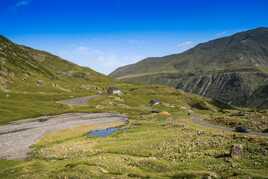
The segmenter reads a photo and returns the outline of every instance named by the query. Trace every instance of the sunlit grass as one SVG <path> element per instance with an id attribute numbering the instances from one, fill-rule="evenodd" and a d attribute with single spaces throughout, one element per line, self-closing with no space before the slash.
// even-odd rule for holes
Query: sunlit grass
<path id="1" fill-rule="evenodd" d="M 99 112 L 116 112 L 128 115 L 129 119 L 129 123 L 122 126 L 123 129 L 105 138 L 91 137 L 86 135 L 90 130 L 115 126 L 121 126 L 123 123 L 107 123 L 107 125 L 101 126 L 96 125 L 78 127 L 48 134 L 41 139 L 37 144 L 33 146 L 33 151 L 29 160 L 22 162 L 10 162 L 4 169 L 0 170 L 0 177 L 11 178 L 21 177 L 26 178 L 110 178 L 197 178 L 208 176 L 214 177 L 219 176 L 229 177 L 236 175 L 240 177 L 248 175 L 253 176 L 263 177 L 267 176 L 268 158 L 260 151 L 265 150 L 268 144 L 265 138 L 245 137 L 226 132 L 222 132 L 216 129 L 209 129 L 194 124 L 189 120 L 188 111 L 193 103 L 201 102 L 208 106 L 208 109 L 201 113 L 205 116 L 211 113 L 217 113 L 218 108 L 198 97 L 189 95 L 182 92 L 178 92 L 174 89 L 157 86 L 146 87 L 122 84 L 120 87 L 124 93 L 122 97 L 115 96 L 103 95 L 90 101 L 87 106 L 75 107 L 70 111 Z M 229 157 L 221 157 L 229 154 L 230 148 L 234 143 L 242 144 L 245 148 L 244 155 L 241 160 L 234 160 Z M 162 103 L 153 107 L 148 104 L 151 99 L 160 99 Z M 155 113 L 151 113 L 152 109 L 161 111 L 165 111 L 171 115 L 163 115 Z M 6 161 L 1 161 L 0 163 L 4 166 Z M 199 110 L 194 109 L 195 113 L 200 113 Z"/>

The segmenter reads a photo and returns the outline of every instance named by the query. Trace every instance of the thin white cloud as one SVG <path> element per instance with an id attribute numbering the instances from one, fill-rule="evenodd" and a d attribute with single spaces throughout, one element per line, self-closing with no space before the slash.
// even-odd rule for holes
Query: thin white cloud
<path id="1" fill-rule="evenodd" d="M 223 32 L 219 32 L 214 35 L 217 37 L 221 37 L 226 35 L 227 33 L 227 31 L 221 31 Z"/>
<path id="2" fill-rule="evenodd" d="M 64 50 L 60 51 L 56 54 L 66 59 L 68 59 L 74 61 L 80 65 L 89 67 L 97 71 L 107 74 L 111 73 L 113 70 L 121 66 L 127 65 L 129 60 L 132 61 L 138 61 L 136 60 L 141 59 L 144 57 L 134 56 L 124 56 L 117 54 L 113 52 L 110 52 L 85 46 L 77 46 L 73 48 L 68 50 Z"/>
<path id="3" fill-rule="evenodd" d="M 193 42 L 191 41 L 184 41 L 186 42 L 182 42 L 177 45 L 179 47 L 185 47 L 193 44 Z"/>
<path id="4" fill-rule="evenodd" d="M 29 5 L 31 1 L 29 0 L 20 0 L 22 1 L 18 1 L 15 5 L 16 8 L 19 8 L 20 7 Z"/>
<path id="5" fill-rule="evenodd" d="M 185 41 L 183 42 L 179 42 L 181 43 L 177 44 L 177 46 L 179 50 L 180 51 L 184 51 L 193 47 L 195 44 L 193 41 Z"/>

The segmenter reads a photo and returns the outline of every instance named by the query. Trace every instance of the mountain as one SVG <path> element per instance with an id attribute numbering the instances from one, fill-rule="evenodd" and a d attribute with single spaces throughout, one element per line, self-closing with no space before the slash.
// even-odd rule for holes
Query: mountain
<path id="1" fill-rule="evenodd" d="M 124 81 L 141 83 L 158 84 L 162 84 L 172 86 L 190 92 L 212 98 L 225 103 L 242 106 L 266 106 L 261 103 L 267 103 L 268 93 L 263 94 L 264 86 L 268 85 L 268 28 L 263 27 L 255 29 L 234 34 L 234 35 L 199 44 L 193 48 L 179 54 L 175 54 L 163 57 L 151 58 L 146 59 L 134 64 L 119 68 L 110 74 L 110 76 Z M 259 97 L 261 99 L 255 99 Z"/>
<path id="2" fill-rule="evenodd" d="M 49 53 L 24 46 L 16 44 L 4 37 L 0 35 L 0 91 L 8 92 L 11 91 L 23 92 L 54 93 L 73 93 L 89 91 L 95 91 L 110 81 L 109 78 L 90 69 L 85 67 L 82 67 L 67 61 Z"/>

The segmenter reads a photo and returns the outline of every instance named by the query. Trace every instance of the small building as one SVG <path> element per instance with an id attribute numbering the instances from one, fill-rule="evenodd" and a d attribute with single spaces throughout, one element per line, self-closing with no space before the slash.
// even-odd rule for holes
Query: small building
<path id="1" fill-rule="evenodd" d="M 149 102 L 151 106 L 159 105 L 161 103 L 160 100 L 156 99 L 153 99 Z"/>
<path id="2" fill-rule="evenodd" d="M 119 95 L 119 96 L 123 94 L 121 90 L 119 88 L 113 87 L 109 87 L 107 91 L 108 94 L 111 95 Z"/>

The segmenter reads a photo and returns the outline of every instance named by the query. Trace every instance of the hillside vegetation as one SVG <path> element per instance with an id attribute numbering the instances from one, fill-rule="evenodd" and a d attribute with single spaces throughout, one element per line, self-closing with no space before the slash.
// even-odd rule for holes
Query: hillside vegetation
<path id="1" fill-rule="evenodd" d="M 268 174 L 267 141 L 266 137 L 248 136 L 200 126 L 191 122 L 188 111 L 192 109 L 194 114 L 208 117 L 212 114 L 225 115 L 237 110 L 226 110 L 220 113 L 219 108 L 199 97 L 187 94 L 162 86 L 143 86 L 126 84 L 119 87 L 125 92 L 122 97 L 105 95 L 94 99 L 85 106 L 75 107 L 74 111 L 95 112 L 114 112 L 124 114 L 129 117 L 129 123 L 123 127 L 120 131 L 105 138 L 91 137 L 87 135 L 89 131 L 101 126 L 82 126 L 48 134 L 33 146 L 33 150 L 27 161 L 0 161 L 0 177 L 7 178 L 77 178 L 166 178 L 202 178 L 207 177 L 211 178 L 226 177 L 242 178 L 246 177 L 265 178 Z M 233 144 L 241 144 L 243 148 L 242 158 L 235 159 L 230 156 L 230 151 Z M 160 99 L 162 104 L 152 107 L 148 104 L 151 99 Z M 204 106 L 202 110 L 192 107 L 197 105 Z M 161 113 L 153 113 L 152 110 L 166 111 Z"/>
<path id="2" fill-rule="evenodd" d="M 259 107 L 263 108 L 267 107 L 267 95 L 260 98 L 257 94 L 263 86 L 267 85 L 268 79 L 267 71 L 268 61 L 268 28 L 258 28 L 235 34 L 231 36 L 218 39 L 197 45 L 197 46 L 182 53 L 156 58 L 148 58 L 135 64 L 122 67 L 114 71 L 110 76 L 129 82 L 152 84 L 162 84 L 172 86 L 185 91 L 194 93 L 215 99 L 224 103 L 242 106 Z M 252 97 L 257 98 L 253 103 Z"/>
<path id="3" fill-rule="evenodd" d="M 81 67 L 61 59 L 51 54 L 15 44 L 4 38 L 1 38 L 0 49 L 1 60 L 0 123 L 2 125 L 12 121 L 35 116 L 43 116 L 71 112 L 81 112 L 94 113 L 105 112 L 118 113 L 128 116 L 128 123 L 124 125 L 116 123 L 108 124 L 101 126 L 97 125 L 81 126 L 48 133 L 34 145 L 26 160 L 0 160 L 0 178 L 11 179 L 19 178 L 26 179 L 44 179 L 53 178 L 57 179 L 112 178 L 162 178 L 241 178 L 245 177 L 260 178 L 268 178 L 268 147 L 267 138 L 263 133 L 268 127 L 267 119 L 268 111 L 264 110 L 241 109 L 168 87 L 159 85 L 148 85 L 130 84 L 112 80 L 87 68 Z M 262 135 L 243 134 L 200 125 L 191 120 L 196 116 L 219 126 L 235 127 L 239 125 L 245 126 Z M 56 103 L 60 100 L 81 96 L 96 95 L 100 94 L 83 105 L 67 105 Z M 108 127 L 120 127 L 119 131 L 105 138 L 93 137 L 87 134 L 92 130 L 106 128 Z M 106 93 L 108 86 L 114 86 L 122 91 L 122 95 L 112 95 Z M 159 100 L 161 104 L 151 105 L 150 100 Z M 235 155 L 232 151 L 235 145 L 240 149 Z M 264 89 L 257 94 L 262 95 Z"/>
<path id="4" fill-rule="evenodd" d="M 109 85 L 113 83 L 111 79 L 88 68 L 79 66 L 46 52 L 15 44 L 9 40 L 2 36 L 0 36 L 0 107 L 0 124 L 26 117 L 31 117 L 64 112 L 69 109 L 67 107 L 56 103 L 55 102 L 62 99 L 71 98 L 77 96 L 84 96 L 96 94 L 98 92 L 103 92 Z"/>
<path id="5" fill-rule="evenodd" d="M 4 37 L 0 36 L 0 86 L 2 91 L 39 92 L 53 93 L 74 92 L 74 93 L 89 90 L 93 91 L 102 86 L 105 82 L 109 82 L 108 78 L 86 67 L 82 67 L 62 59 L 61 58 L 43 51 L 36 50 L 31 48 L 15 44 Z"/>

